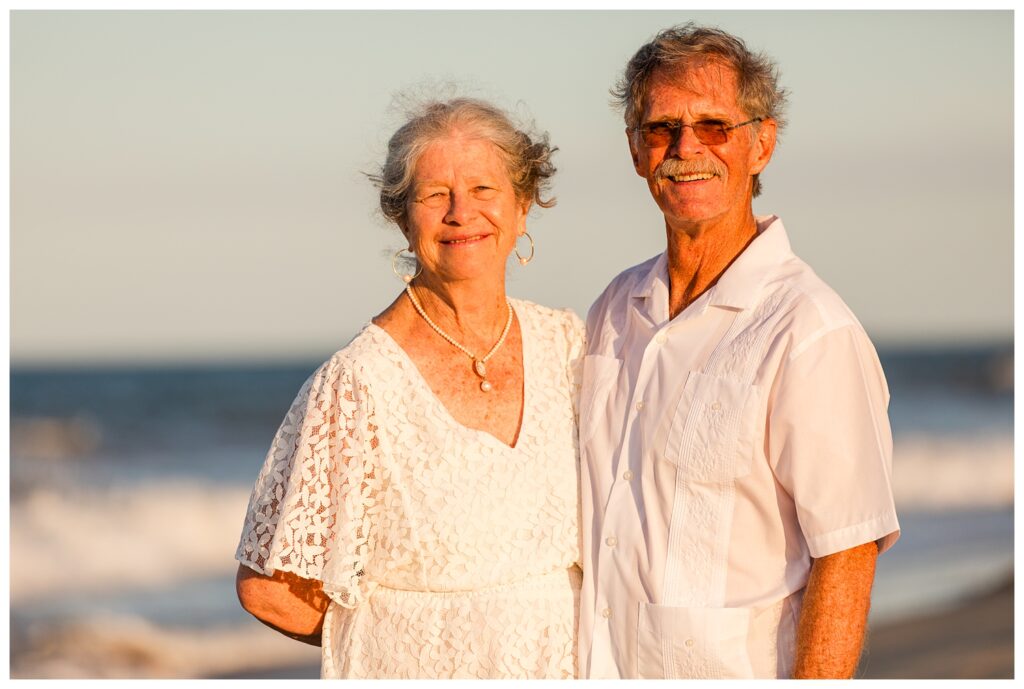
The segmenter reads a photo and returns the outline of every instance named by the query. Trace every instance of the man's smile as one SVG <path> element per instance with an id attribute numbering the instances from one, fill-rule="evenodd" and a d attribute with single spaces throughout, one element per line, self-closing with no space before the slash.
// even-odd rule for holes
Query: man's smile
<path id="1" fill-rule="evenodd" d="M 718 176 L 714 174 L 707 172 L 701 173 L 689 173 L 664 175 L 665 178 L 675 182 L 690 182 L 708 180 Z"/>

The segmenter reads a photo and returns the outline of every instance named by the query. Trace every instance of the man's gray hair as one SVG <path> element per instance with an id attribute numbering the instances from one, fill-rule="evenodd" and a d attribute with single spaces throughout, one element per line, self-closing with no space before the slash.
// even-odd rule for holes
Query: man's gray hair
<path id="1" fill-rule="evenodd" d="M 611 91 L 616 103 L 624 109 L 625 121 L 629 129 L 635 129 L 640 123 L 644 103 L 652 76 L 659 69 L 690 68 L 711 62 L 720 62 L 732 68 L 737 78 L 737 101 L 749 118 L 775 119 L 780 134 L 786 123 L 784 113 L 788 92 L 778 85 L 779 71 L 773 61 L 764 54 L 751 52 L 741 39 L 719 29 L 687 23 L 660 31 L 653 39 L 639 49 L 629 61 L 622 77 Z M 758 196 L 761 190 L 759 175 L 754 175 L 753 196 Z"/>
<path id="2" fill-rule="evenodd" d="M 386 159 L 378 173 L 368 175 L 380 192 L 380 206 L 385 218 L 402 226 L 407 216 L 407 205 L 415 166 L 420 156 L 432 142 L 460 131 L 490 142 L 495 145 L 504 161 L 517 198 L 521 202 L 531 202 L 545 208 L 555 205 L 555 198 L 542 199 L 556 170 L 551 161 L 552 154 L 558 149 L 549 145 L 547 133 L 531 134 L 518 128 L 504 111 L 484 101 L 470 98 L 454 98 L 446 101 L 429 101 L 414 108 L 406 121 L 389 140 Z"/>

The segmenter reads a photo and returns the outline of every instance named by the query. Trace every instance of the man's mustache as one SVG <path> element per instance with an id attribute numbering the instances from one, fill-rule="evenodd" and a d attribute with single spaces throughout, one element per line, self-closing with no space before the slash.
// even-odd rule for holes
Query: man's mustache
<path id="1" fill-rule="evenodd" d="M 709 174 L 724 177 L 726 172 L 725 167 L 716 161 L 704 158 L 687 160 L 671 158 L 662 161 L 655 169 L 655 178 L 665 178 L 696 174 Z"/>

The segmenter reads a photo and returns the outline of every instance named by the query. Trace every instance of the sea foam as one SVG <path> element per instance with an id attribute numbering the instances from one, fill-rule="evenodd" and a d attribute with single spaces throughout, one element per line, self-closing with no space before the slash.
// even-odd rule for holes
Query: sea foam
<path id="1" fill-rule="evenodd" d="M 53 488 L 37 488 L 11 504 L 11 603 L 20 604 L 58 592 L 65 594 L 164 586 L 180 580 L 232 573 L 237 565 L 232 559 L 238 541 L 251 487 L 164 480 L 158 483 L 118 486 L 107 489 L 58 490 Z"/>
<path id="2" fill-rule="evenodd" d="M 905 510 L 924 511 L 1012 507 L 1014 494 L 1013 463 L 1013 441 L 1011 436 L 987 434 L 975 436 L 952 436 L 920 435 L 898 436 L 894 445 L 893 474 L 893 489 L 898 511 Z"/>

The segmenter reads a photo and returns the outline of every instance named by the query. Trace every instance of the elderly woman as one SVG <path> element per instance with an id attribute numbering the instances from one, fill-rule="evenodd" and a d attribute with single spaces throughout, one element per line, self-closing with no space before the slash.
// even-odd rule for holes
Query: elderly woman
<path id="1" fill-rule="evenodd" d="M 575 407 L 583 325 L 575 315 L 505 296 L 505 264 L 514 251 L 525 265 L 534 252 L 525 225 L 531 205 L 551 206 L 541 198 L 554 171 L 547 142 L 517 130 L 502 112 L 481 101 L 461 99 L 427 105 L 392 136 L 378 183 L 382 212 L 400 228 L 416 261 L 398 298 L 307 380 L 278 431 L 252 495 L 239 548 L 238 595 L 245 609 L 281 633 L 322 646 L 322 676 L 366 678 L 557 678 L 573 676 L 579 587 L 578 476 Z"/>

